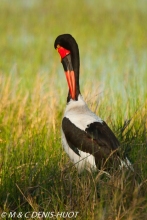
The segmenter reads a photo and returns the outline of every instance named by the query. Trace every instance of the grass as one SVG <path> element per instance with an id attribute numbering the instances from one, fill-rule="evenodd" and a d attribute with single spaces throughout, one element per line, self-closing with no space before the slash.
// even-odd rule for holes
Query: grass
<path id="1" fill-rule="evenodd" d="M 37 212 L 42 211 L 49 212 L 78 212 L 77 219 L 123 220 L 121 219 L 135 220 L 147 218 L 147 128 L 147 92 L 146 88 L 147 76 L 147 57 L 146 50 L 147 46 L 146 35 L 147 29 L 146 0 L 139 1 L 135 0 L 119 2 L 115 0 L 111 1 L 73 1 L 69 3 L 65 0 L 61 1 L 39 1 L 35 0 L 29 1 L 20 1 L 16 0 L 11 3 L 7 0 L 2 0 L 0 10 L 0 30 L 1 34 L 0 47 L 1 56 L 0 63 L 0 182 L 0 211 L 9 213 L 10 211 L 21 212 Z M 134 181 L 132 174 L 122 171 L 113 170 L 111 178 L 107 178 L 99 172 L 95 173 L 85 172 L 79 175 L 68 159 L 61 146 L 60 126 L 63 113 L 66 103 L 67 87 L 59 57 L 53 46 L 55 38 L 61 33 L 71 33 L 77 40 L 79 45 L 81 58 L 81 91 L 90 108 L 105 120 L 113 130 L 120 141 L 122 150 L 125 150 L 128 156 L 134 165 L 135 171 L 139 176 L 139 188 Z M 57 219 L 61 219 L 58 215 Z"/>

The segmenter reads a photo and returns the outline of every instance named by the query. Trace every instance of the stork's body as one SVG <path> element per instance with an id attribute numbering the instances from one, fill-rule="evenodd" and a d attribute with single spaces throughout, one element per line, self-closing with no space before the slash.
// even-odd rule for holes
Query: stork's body
<path id="1" fill-rule="evenodd" d="M 54 46 L 58 51 L 61 57 L 61 61 L 65 72 L 68 85 L 69 89 L 67 100 L 67 104 L 62 122 L 62 143 L 64 148 L 66 152 L 69 156 L 72 162 L 73 162 L 80 172 L 85 168 L 89 168 L 93 169 L 100 168 L 106 161 L 110 156 L 110 161 L 115 163 L 116 161 L 121 166 L 130 166 L 130 162 L 126 158 L 126 163 L 119 158 L 119 154 L 117 150 L 119 146 L 119 142 L 111 130 L 104 121 L 90 110 L 80 94 L 79 81 L 79 69 L 80 63 L 78 46 L 75 40 L 72 36 L 68 34 L 64 34 L 57 37 Z"/>

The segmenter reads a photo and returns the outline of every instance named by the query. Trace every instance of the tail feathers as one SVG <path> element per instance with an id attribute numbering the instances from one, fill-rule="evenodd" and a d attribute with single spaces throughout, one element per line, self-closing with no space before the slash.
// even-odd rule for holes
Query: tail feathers
<path id="1" fill-rule="evenodd" d="M 120 159 L 121 165 L 120 164 L 120 169 L 121 169 L 125 168 L 130 169 L 134 172 L 134 169 L 131 163 L 127 157 L 123 160 Z"/>

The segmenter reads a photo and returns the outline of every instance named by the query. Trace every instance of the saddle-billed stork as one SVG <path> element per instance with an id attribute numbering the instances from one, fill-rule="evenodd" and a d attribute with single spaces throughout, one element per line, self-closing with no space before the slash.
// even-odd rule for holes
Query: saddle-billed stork
<path id="1" fill-rule="evenodd" d="M 59 53 L 61 57 L 61 62 L 63 66 L 65 73 L 69 89 L 67 100 L 67 104 L 62 122 L 62 143 L 64 148 L 66 152 L 69 156 L 71 160 L 75 165 L 80 173 L 84 168 L 99 169 L 105 164 L 107 160 L 112 162 L 111 167 L 113 163 L 123 167 L 131 166 L 131 164 L 127 158 L 123 159 L 124 160 L 120 159 L 118 150 L 119 142 L 116 137 L 112 131 L 104 121 L 90 110 L 85 102 L 82 97 L 80 92 L 79 79 L 79 72 L 80 62 L 79 51 L 78 46 L 74 38 L 69 34 L 64 34 L 58 36 L 55 41 L 54 46 Z"/>

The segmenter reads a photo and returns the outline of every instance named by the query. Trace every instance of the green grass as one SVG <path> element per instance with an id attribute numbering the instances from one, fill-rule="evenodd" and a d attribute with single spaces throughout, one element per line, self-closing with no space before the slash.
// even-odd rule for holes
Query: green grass
<path id="1" fill-rule="evenodd" d="M 14 0 L 12 4 L 7 0 L 2 0 L 0 4 L 0 55 L 0 135 L 0 213 L 13 211 L 26 213 L 27 211 L 64 212 L 78 211 L 77 219 L 124 220 L 147 219 L 147 98 L 147 91 L 146 87 L 147 77 L 147 42 L 146 38 L 147 28 L 146 0 L 102 1 L 73 1 L 61 0 L 49 1 L 41 0 L 24 1 Z M 61 33 L 70 33 L 75 37 L 79 45 L 81 58 L 81 76 L 80 81 L 82 94 L 91 109 L 106 121 L 115 133 L 121 143 L 121 147 L 128 155 L 140 177 L 139 183 L 141 187 L 137 187 L 130 174 L 114 170 L 110 179 L 98 173 L 85 172 L 79 175 L 68 159 L 61 146 L 61 140 L 60 129 L 63 112 L 66 104 L 67 88 L 66 82 L 59 56 L 53 46 L 55 38 Z M 129 125 L 123 130 L 125 121 L 130 120 Z"/>

